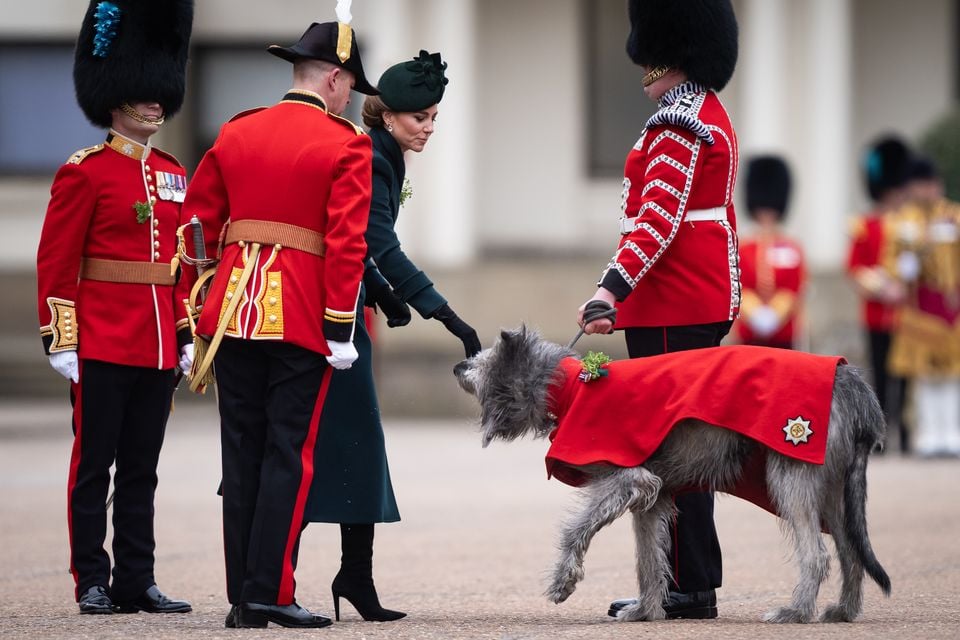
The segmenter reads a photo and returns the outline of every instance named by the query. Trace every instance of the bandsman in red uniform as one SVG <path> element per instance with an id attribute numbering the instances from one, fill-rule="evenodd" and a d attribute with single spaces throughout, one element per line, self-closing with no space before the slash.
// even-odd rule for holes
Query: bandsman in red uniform
<path id="1" fill-rule="evenodd" d="M 314 447 L 332 368 L 347 369 L 357 357 L 352 338 L 366 248 L 364 238 L 371 198 L 372 155 L 370 139 L 357 126 L 339 116 L 349 102 L 351 89 L 371 95 L 377 92 L 365 79 L 354 30 L 344 22 L 313 23 L 292 47 L 270 46 L 269 52 L 293 63 L 293 87 L 275 106 L 245 111 L 227 123 L 197 169 L 180 221 L 186 226 L 195 215 L 203 228 L 206 256 L 221 256 L 196 325 L 196 335 L 210 344 L 205 354 L 196 353 L 195 376 L 202 378 L 214 357 L 221 424 L 223 476 L 222 490 L 227 594 L 232 607 L 225 623 L 229 627 L 264 627 L 270 622 L 290 627 L 322 627 L 332 623 L 328 617 L 312 613 L 296 603 L 294 574 L 305 506 L 313 474 Z M 187 298 L 196 274 L 187 269 L 179 291 Z M 187 233 L 186 252 L 196 258 Z"/>
<path id="2" fill-rule="evenodd" d="M 738 338 L 743 344 L 791 349 L 796 348 L 802 324 L 802 296 L 806 278 L 804 255 L 801 245 L 784 233 L 781 224 L 786 214 L 791 183 L 789 169 L 785 161 L 777 156 L 761 156 L 750 161 L 746 173 L 746 201 L 748 213 L 757 224 L 757 235 L 740 243 L 740 254 L 742 297 L 740 315 L 735 324 Z"/>
<path id="3" fill-rule="evenodd" d="M 176 231 L 186 187 L 186 172 L 174 157 L 150 145 L 149 138 L 183 103 L 185 65 L 193 12 L 193 0 L 167 0 L 148 3 L 119 0 L 90 3 L 80 32 L 75 55 L 74 77 L 79 104 L 92 124 L 109 129 L 105 142 L 76 152 L 55 175 L 37 254 L 38 304 L 41 337 L 53 368 L 71 381 L 74 441 L 68 480 L 68 523 L 71 552 L 70 565 L 81 613 L 190 612 L 190 603 L 166 598 L 155 585 L 153 514 L 157 464 L 171 403 L 178 360 L 175 321 L 185 313 L 174 301 Z M 104 547 L 107 525 L 106 502 L 114 461 L 113 570 Z"/>
<path id="4" fill-rule="evenodd" d="M 870 146 L 864 158 L 864 170 L 866 186 L 873 205 L 870 210 L 856 217 L 851 224 L 851 242 L 847 265 L 847 271 L 862 302 L 861 320 L 865 330 L 874 388 L 890 425 L 900 429 L 901 437 L 901 449 L 907 452 L 908 446 L 903 421 L 903 404 L 906 388 L 906 379 L 889 374 L 887 366 L 893 328 L 898 308 L 905 298 L 905 287 L 889 269 L 884 257 L 897 234 L 891 214 L 906 202 L 907 194 L 906 188 L 911 153 L 902 141 L 894 137 L 884 137 Z"/>
<path id="5" fill-rule="evenodd" d="M 632 29 L 627 42 L 627 53 L 642 69 L 645 95 L 657 102 L 659 110 L 648 120 L 625 165 L 618 248 L 602 276 L 596 294 L 579 309 L 578 321 L 582 326 L 585 307 L 617 303 L 616 327 L 607 319 L 594 320 L 583 326 L 586 333 L 607 333 L 613 328 L 624 330 L 629 356 L 642 357 L 676 351 L 717 346 L 728 332 L 740 306 L 738 253 L 733 194 L 737 174 L 738 152 L 736 133 L 716 93 L 727 84 L 735 67 L 738 45 L 738 25 L 729 0 L 630 0 L 629 10 Z M 715 588 L 721 584 L 721 556 L 713 519 L 713 494 L 693 493 L 677 498 L 679 516 L 671 528 L 672 546 L 669 559 L 673 569 L 673 588 L 663 604 L 668 618 L 713 618 L 717 616 Z M 616 601 L 610 608 L 611 616 L 632 601 Z"/>

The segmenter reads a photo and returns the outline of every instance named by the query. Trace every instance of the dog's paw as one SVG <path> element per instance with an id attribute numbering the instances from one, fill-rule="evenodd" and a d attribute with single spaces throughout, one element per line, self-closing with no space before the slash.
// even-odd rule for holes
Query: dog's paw
<path id="1" fill-rule="evenodd" d="M 824 623 L 853 622 L 856 617 L 856 614 L 851 615 L 846 609 L 846 608 L 839 604 L 835 604 L 826 608 L 820 618 L 820 621 Z"/>
<path id="2" fill-rule="evenodd" d="M 813 615 L 791 607 L 782 607 L 767 612 L 763 617 L 763 621 L 778 624 L 801 623 L 810 623 L 813 619 Z"/>
<path id="3" fill-rule="evenodd" d="M 562 603 L 572 595 L 576 589 L 576 585 L 583 577 L 584 573 L 582 568 L 577 568 L 566 571 L 557 571 L 551 584 L 545 593 L 546 597 L 552 602 L 556 604 Z"/>
<path id="4" fill-rule="evenodd" d="M 646 621 L 663 620 L 666 616 L 665 611 L 660 604 L 648 605 L 638 602 L 637 604 L 626 607 L 618 612 L 617 620 L 621 622 L 629 622 Z"/>

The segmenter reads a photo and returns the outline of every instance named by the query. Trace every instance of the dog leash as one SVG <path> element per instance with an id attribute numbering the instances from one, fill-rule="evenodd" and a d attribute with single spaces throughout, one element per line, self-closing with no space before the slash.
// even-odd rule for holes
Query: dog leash
<path id="1" fill-rule="evenodd" d="M 599 319 L 608 318 L 614 323 L 618 311 L 608 303 L 601 300 L 592 300 L 586 304 L 584 309 L 583 324 L 576 335 L 566 347 L 571 350 L 584 333 L 584 327 L 591 322 Z"/>

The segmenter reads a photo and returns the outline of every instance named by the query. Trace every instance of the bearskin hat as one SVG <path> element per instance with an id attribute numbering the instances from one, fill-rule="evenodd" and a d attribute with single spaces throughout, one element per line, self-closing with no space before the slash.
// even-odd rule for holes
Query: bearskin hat
<path id="1" fill-rule="evenodd" d="M 155 101 L 162 105 L 165 116 L 173 116 L 182 106 L 185 89 L 185 71 L 194 10 L 194 0 L 92 0 L 85 15 L 76 46 L 73 75 L 77 100 L 88 119 L 96 126 L 108 128 L 112 121 L 110 111 L 125 103 Z"/>
<path id="2" fill-rule="evenodd" d="M 787 164 L 781 157 L 773 155 L 755 157 L 748 163 L 746 175 L 746 201 L 748 212 L 752 218 L 756 209 L 765 208 L 776 210 L 781 220 L 785 215 L 789 198 L 791 185 L 791 177 Z"/>
<path id="3" fill-rule="evenodd" d="M 864 169 L 867 188 L 870 196 L 875 201 L 880 199 L 890 190 L 902 187 L 906 184 L 909 178 L 911 159 L 911 154 L 906 144 L 896 136 L 886 136 L 876 141 L 868 147 L 864 160 Z"/>
<path id="4" fill-rule="evenodd" d="M 634 63 L 650 68 L 663 66 L 683 70 L 689 79 L 717 91 L 723 90 L 733 74 L 738 54 L 738 26 L 730 0 L 629 0 L 629 13 L 631 28 L 626 47 L 627 53 Z"/>

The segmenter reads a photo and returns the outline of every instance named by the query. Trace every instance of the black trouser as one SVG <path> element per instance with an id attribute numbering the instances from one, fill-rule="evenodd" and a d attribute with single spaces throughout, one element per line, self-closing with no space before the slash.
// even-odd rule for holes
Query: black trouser
<path id="1" fill-rule="evenodd" d="M 286 605 L 294 601 L 295 584 L 294 575 L 301 532 L 304 526 L 303 513 L 313 473 L 314 448 L 323 403 L 332 370 L 322 355 L 288 343 L 229 339 L 222 341 L 215 358 L 219 405 L 221 419 L 223 522 L 228 600 L 232 603 L 251 602 Z"/>
<path id="2" fill-rule="evenodd" d="M 71 551 L 71 568 L 76 584 L 76 599 L 92 586 L 110 585 L 110 559 L 104 548 L 106 533 L 106 503 L 110 482 L 110 466 L 115 463 L 113 517 L 113 580 L 110 593 L 115 601 L 132 600 L 154 584 L 154 496 L 157 484 L 156 469 L 169 413 L 174 385 L 174 371 L 120 365 L 92 360 L 80 360 L 80 383 L 71 386 L 74 440 L 68 483 L 68 523 Z"/>
<path id="3" fill-rule="evenodd" d="M 901 451 L 906 453 L 910 450 L 908 438 L 903 419 L 903 410 L 906 388 L 906 379 L 889 374 L 887 366 L 888 356 L 890 349 L 892 336 L 888 331 L 868 331 L 869 355 L 873 376 L 874 388 L 889 425 L 899 430 Z"/>
<path id="4" fill-rule="evenodd" d="M 714 498 L 712 492 L 702 493 L 688 493 L 676 496 L 675 503 L 679 513 L 670 530 L 671 536 L 670 561 L 673 568 L 673 579 L 676 590 L 686 593 L 709 590 L 720 587 L 722 582 L 722 557 L 714 521 Z M 631 328 L 624 331 L 628 353 L 631 358 L 644 357 L 679 351 L 718 346 L 725 335 L 729 332 L 732 322 L 723 322 L 710 324 L 683 326 Z"/>

